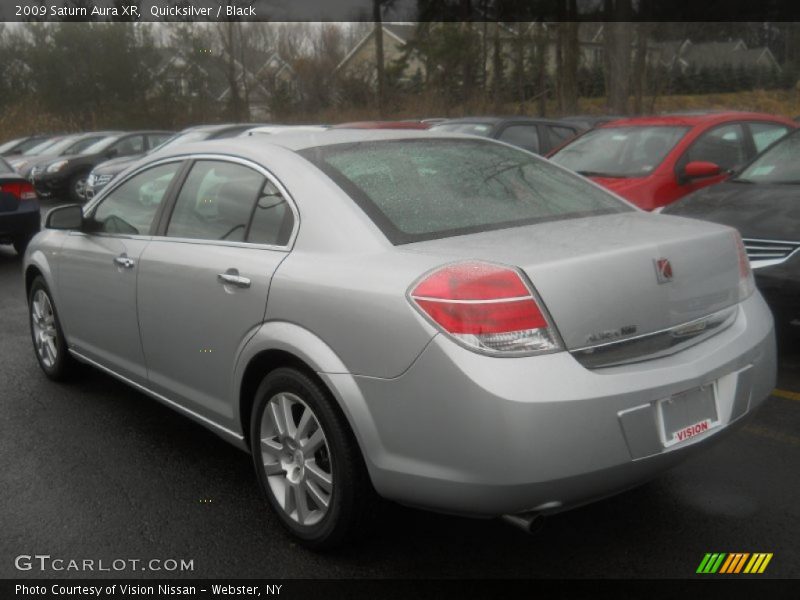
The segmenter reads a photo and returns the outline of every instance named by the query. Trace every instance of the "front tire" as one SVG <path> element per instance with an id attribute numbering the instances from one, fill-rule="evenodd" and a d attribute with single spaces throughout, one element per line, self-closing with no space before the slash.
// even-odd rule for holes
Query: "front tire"
<path id="1" fill-rule="evenodd" d="M 360 451 L 346 421 L 322 385 L 304 372 L 291 368 L 279 368 L 266 376 L 256 391 L 251 417 L 250 438 L 251 451 L 260 487 L 285 528 L 300 542 L 310 548 L 320 550 L 333 548 L 352 538 L 359 530 L 369 506 L 374 501 L 372 489 Z"/>
<path id="2" fill-rule="evenodd" d="M 77 203 L 82 203 L 86 201 L 86 189 L 88 174 L 86 173 L 82 173 L 74 176 L 70 179 L 69 186 L 69 197 L 72 202 Z"/>
<path id="3" fill-rule="evenodd" d="M 75 368 L 75 362 L 69 353 L 65 339 L 51 294 L 42 276 L 37 276 L 31 286 L 28 300 L 30 329 L 36 357 L 42 370 L 48 378 L 57 381 L 63 380 L 73 373 Z"/>

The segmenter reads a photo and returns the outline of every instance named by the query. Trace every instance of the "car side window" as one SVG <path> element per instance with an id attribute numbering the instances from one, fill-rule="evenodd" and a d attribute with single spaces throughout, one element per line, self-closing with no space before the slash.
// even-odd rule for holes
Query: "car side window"
<path id="1" fill-rule="evenodd" d="M 694 161 L 700 161 L 716 163 L 722 170 L 731 170 L 746 163 L 748 156 L 743 128 L 740 124 L 735 123 L 714 128 L 702 134 L 694 143 L 687 152 L 682 162 L 685 164 Z"/>
<path id="2" fill-rule="evenodd" d="M 143 153 L 144 151 L 144 136 L 140 135 L 127 137 L 114 144 L 112 149 L 115 150 L 118 156 L 124 156 Z"/>
<path id="3" fill-rule="evenodd" d="M 525 149 L 538 154 L 540 148 L 538 130 L 537 126 L 533 125 L 508 125 L 501 133 L 498 139 L 505 142 Z"/>
<path id="4" fill-rule="evenodd" d="M 548 133 L 553 146 L 559 146 L 564 142 L 575 136 L 576 131 L 567 127 L 553 126 L 548 126 Z"/>
<path id="5" fill-rule="evenodd" d="M 155 148 L 160 145 L 168 139 L 174 135 L 170 133 L 164 133 L 162 134 L 152 134 L 148 135 L 148 147 L 151 149 Z"/>
<path id="6" fill-rule="evenodd" d="M 774 123 L 755 122 L 747 124 L 750 129 L 757 154 L 760 153 L 766 148 L 774 142 L 783 137 L 789 131 L 787 126 Z"/>
<path id="7" fill-rule="evenodd" d="M 287 202 L 279 190 L 271 181 L 267 180 L 259 197 L 254 210 L 247 236 L 248 242 L 280 246 L 288 244 L 294 224 L 294 217 Z"/>
<path id="8" fill-rule="evenodd" d="M 259 199 L 265 183 L 265 177 L 253 169 L 237 164 L 223 161 L 201 160 L 194 164 L 180 191 L 165 235 L 172 237 L 212 240 L 244 241 L 250 217 L 257 199 Z"/>
<path id="9" fill-rule="evenodd" d="M 95 231 L 136 235 L 144 235 L 148 234 L 156 214 L 172 181 L 180 168 L 182 162 L 173 162 L 151 168 L 132 177 L 108 194 L 100 203 L 91 215 L 96 227 Z"/>

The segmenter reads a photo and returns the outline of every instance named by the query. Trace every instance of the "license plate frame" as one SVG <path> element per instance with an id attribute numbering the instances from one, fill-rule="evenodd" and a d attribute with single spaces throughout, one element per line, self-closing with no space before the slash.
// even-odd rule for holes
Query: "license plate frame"
<path id="1" fill-rule="evenodd" d="M 717 427 L 720 423 L 717 385 L 715 381 L 670 396 L 657 402 L 657 413 L 662 444 L 666 448 L 685 442 Z"/>

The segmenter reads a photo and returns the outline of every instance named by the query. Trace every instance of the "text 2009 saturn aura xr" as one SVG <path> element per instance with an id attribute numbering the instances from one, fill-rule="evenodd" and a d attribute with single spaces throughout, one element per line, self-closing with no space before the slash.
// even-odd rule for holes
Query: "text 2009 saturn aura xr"
<path id="1" fill-rule="evenodd" d="M 642 212 L 591 183 L 528 152 L 495 141 L 437 133 L 331 130 L 199 143 L 153 154 L 129 169 L 85 207 L 55 208 L 25 254 L 24 270 L 36 356 L 45 374 L 56 380 L 68 375 L 76 358 L 113 375 L 200 422 L 251 453 L 261 488 L 286 527 L 309 547 L 332 547 L 358 529 L 375 494 L 404 504 L 462 515 L 505 518 L 525 526 L 540 517 L 633 487 L 702 448 L 738 424 L 770 394 L 775 381 L 776 355 L 771 313 L 756 290 L 740 238 L 733 229 L 709 223 Z"/>

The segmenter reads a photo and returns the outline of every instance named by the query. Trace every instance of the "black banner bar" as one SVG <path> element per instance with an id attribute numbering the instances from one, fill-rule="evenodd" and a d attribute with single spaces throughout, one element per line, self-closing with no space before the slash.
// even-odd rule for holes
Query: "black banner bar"
<path id="1" fill-rule="evenodd" d="M 757 576 L 734 576 L 726 578 L 679 580 L 360 580 L 303 580 L 283 579 L 261 580 L 122 580 L 100 579 L 50 580 L 1 580 L 0 597 L 5 600 L 27 598 L 73 599 L 78 598 L 114 599 L 131 598 L 179 598 L 200 599 L 237 597 L 242 598 L 273 598 L 307 600 L 331 600 L 337 598 L 381 600 L 405 599 L 412 600 L 455 598 L 534 598 L 544 594 L 548 600 L 563 598 L 646 598 L 650 600 L 684 598 L 752 598 L 757 594 L 775 600 L 798 597 L 798 581 L 763 579 Z"/>
<path id="2" fill-rule="evenodd" d="M 384 20 L 417 22 L 436 21 L 564 21 L 569 20 L 592 21 L 800 21 L 800 3 L 795 0 L 707 0 L 701 3 L 694 0 L 620 0 L 610 4 L 601 0 L 577 0 L 577 16 L 567 9 L 568 3 L 563 0 L 260 0 L 4 0 L 0 5 L 0 21 L 12 22 L 37 21 L 108 21 L 153 22 L 180 21 L 215 22 L 232 20 L 249 21 L 372 21 L 374 2 L 381 2 Z"/>

